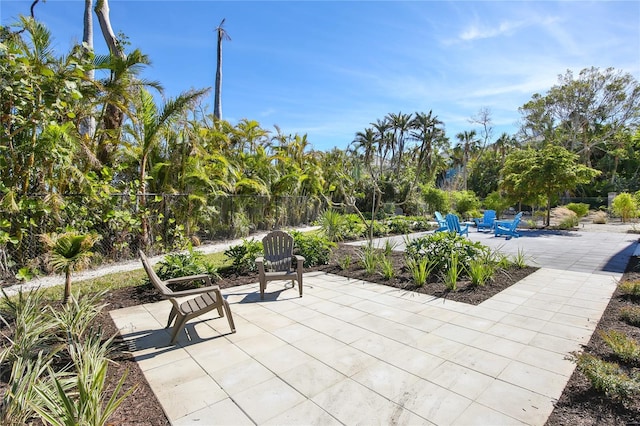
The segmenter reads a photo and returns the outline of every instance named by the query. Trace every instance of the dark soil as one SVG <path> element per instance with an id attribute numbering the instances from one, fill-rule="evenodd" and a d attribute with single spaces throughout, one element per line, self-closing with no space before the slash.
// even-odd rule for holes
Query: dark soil
<path id="1" fill-rule="evenodd" d="M 575 425 L 579 426 L 588 425 L 640 425 L 640 397 L 625 404 L 612 401 L 601 393 L 593 389 L 587 378 L 580 372 L 576 370 L 573 374 L 547 422 L 547 426 Z M 620 309 L 626 306 L 640 306 L 640 297 L 631 297 L 623 294 L 617 288 L 597 326 L 596 330 L 589 342 L 584 348 L 585 352 L 595 355 L 606 361 L 618 363 L 628 375 L 640 374 L 640 365 L 633 365 L 617 359 L 611 350 L 600 336 L 598 332 L 615 330 L 624 334 L 640 343 L 640 328 L 628 324 L 619 318 Z M 621 281 L 640 281 L 640 258 L 632 256 Z"/>
<path id="2" fill-rule="evenodd" d="M 404 268 L 403 254 L 394 252 L 391 256 L 397 276 L 387 281 L 380 274 L 368 275 L 357 265 L 358 251 L 356 247 L 341 244 L 335 251 L 329 264 L 306 270 L 320 270 L 357 279 L 362 279 L 407 290 L 420 292 L 457 301 L 476 305 L 498 293 L 538 269 L 530 267 L 520 269 L 516 268 L 497 274 L 493 281 L 484 287 L 474 287 L 468 282 L 459 282 L 457 291 L 448 291 L 443 284 L 431 282 L 422 287 L 413 286 L 409 272 Z M 581 374 L 576 372 L 572 377 L 549 420 L 547 425 L 610 425 L 631 424 L 640 420 L 640 404 L 637 400 L 631 407 L 611 402 L 591 389 L 589 384 Z M 161 407 L 138 366 L 131 355 L 124 351 L 119 353 L 109 371 L 110 383 L 114 384 L 126 373 L 125 390 L 136 385 L 136 390 L 120 407 L 111 419 L 111 425 L 169 425 Z M 107 311 L 160 300 L 157 293 L 149 284 L 113 291 L 106 296 L 107 309 L 101 314 L 97 321 L 105 333 L 113 334 L 117 331 Z M 625 304 L 638 303 L 622 296 L 616 292 L 597 329 L 607 330 L 614 328 L 634 336 L 640 342 L 640 329 L 626 325 L 618 319 L 618 309 Z M 257 273 L 249 273 L 241 275 L 225 274 L 216 282 L 222 289 L 257 282 Z M 585 350 L 610 359 L 609 350 L 595 333 Z M 636 257 L 634 265 L 630 263 L 629 270 L 624 279 L 640 279 Z M 349 255 L 353 261 L 350 267 L 343 270 L 337 263 Z M 0 383 L 0 390 L 7 384 Z"/>

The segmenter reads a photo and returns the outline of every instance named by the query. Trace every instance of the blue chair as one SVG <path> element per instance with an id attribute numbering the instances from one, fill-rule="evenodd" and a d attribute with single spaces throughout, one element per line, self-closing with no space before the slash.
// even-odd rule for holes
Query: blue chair
<path id="1" fill-rule="evenodd" d="M 491 231 L 494 227 L 494 223 L 496 219 L 496 214 L 495 210 L 486 210 L 484 213 L 483 218 L 475 218 L 473 219 L 477 227 L 478 231 L 482 231 L 486 230 Z"/>
<path id="2" fill-rule="evenodd" d="M 436 232 L 448 231 L 449 229 L 447 225 L 447 223 L 445 219 L 439 211 L 436 211 L 434 214 L 437 221 L 438 227 L 435 231 Z"/>
<path id="3" fill-rule="evenodd" d="M 521 219 L 523 212 L 519 212 L 515 217 L 513 221 L 497 220 L 493 223 L 495 224 L 494 229 L 496 237 L 501 236 L 505 236 L 507 240 L 513 237 L 517 238 L 521 235 L 517 232 L 517 227 Z"/>
<path id="4" fill-rule="evenodd" d="M 451 214 L 447 214 L 445 218 L 449 232 L 455 232 L 460 235 L 468 235 L 469 231 L 469 226 L 470 225 L 466 224 L 463 229 L 460 225 L 458 216 L 450 213 Z"/>

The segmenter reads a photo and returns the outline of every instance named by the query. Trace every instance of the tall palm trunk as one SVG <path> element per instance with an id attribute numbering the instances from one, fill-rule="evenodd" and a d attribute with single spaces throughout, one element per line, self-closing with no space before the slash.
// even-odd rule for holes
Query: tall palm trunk
<path id="1" fill-rule="evenodd" d="M 216 55 L 217 63 L 215 83 L 214 104 L 214 117 L 219 120 L 221 120 L 222 116 L 221 93 L 222 75 L 222 43 L 223 39 L 231 40 L 230 39 L 223 27 L 225 20 L 224 18 L 216 29 L 217 35 L 217 57 Z"/>
<path id="2" fill-rule="evenodd" d="M 92 5 L 92 0 L 85 0 L 85 4 L 83 24 L 83 42 L 87 53 L 93 52 L 93 27 L 92 12 L 93 14 Z M 81 135 L 85 135 L 92 139 L 95 132 L 96 126 L 95 118 L 92 110 L 89 115 L 82 120 L 80 124 L 80 131 Z M 87 70 L 85 74 L 90 81 L 95 80 L 95 70 L 92 68 Z"/>

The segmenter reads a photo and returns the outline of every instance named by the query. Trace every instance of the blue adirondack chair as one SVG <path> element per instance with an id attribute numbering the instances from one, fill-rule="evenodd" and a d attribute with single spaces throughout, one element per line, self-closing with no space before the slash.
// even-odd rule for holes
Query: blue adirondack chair
<path id="1" fill-rule="evenodd" d="M 474 221 L 477 226 L 478 231 L 485 231 L 485 230 L 489 231 L 493 230 L 495 219 L 496 221 L 496 214 L 495 210 L 485 210 L 483 218 L 473 218 Z"/>
<path id="2" fill-rule="evenodd" d="M 438 224 L 438 228 L 434 231 L 437 232 L 448 231 L 449 227 L 448 229 L 447 223 L 445 219 L 439 211 L 436 211 L 434 214 Z"/>
<path id="3" fill-rule="evenodd" d="M 450 213 L 451 214 L 447 214 L 445 218 L 449 232 L 455 232 L 461 235 L 468 235 L 469 231 L 469 225 L 467 224 L 463 227 L 461 227 L 458 216 Z"/>
<path id="4" fill-rule="evenodd" d="M 494 225 L 495 236 L 505 236 L 507 240 L 513 237 L 517 238 L 521 235 L 517 232 L 517 227 L 520 221 L 522 216 L 522 211 L 515 216 L 514 221 L 504 221 L 502 220 L 494 222 L 495 226 Z"/>

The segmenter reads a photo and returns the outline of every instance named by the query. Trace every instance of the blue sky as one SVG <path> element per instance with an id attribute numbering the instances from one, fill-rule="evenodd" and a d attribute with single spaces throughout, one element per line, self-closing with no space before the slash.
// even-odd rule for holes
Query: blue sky
<path id="1" fill-rule="evenodd" d="M 269 131 L 277 124 L 285 134 L 306 133 L 314 149 L 346 148 L 356 133 L 389 113 L 433 112 L 443 123 L 453 143 L 457 132 L 479 128 L 468 120 L 483 108 L 491 110 L 495 139 L 501 132 L 516 133 L 520 116 L 517 110 L 536 93 L 544 93 L 569 69 L 576 73 L 586 67 L 614 67 L 640 79 L 640 1 L 564 1 L 508 2 L 414 1 L 410 2 L 308 1 L 255 2 L 110 0 L 113 31 L 128 35 L 132 48 L 139 48 L 151 58 L 152 64 L 143 77 L 162 82 L 169 97 L 191 88 L 213 87 L 215 76 L 215 28 L 226 17 L 225 28 L 231 39 L 223 44 L 223 117 L 233 123 L 243 118 L 256 120 Z M 35 14 L 52 31 L 57 51 L 63 53 L 82 37 L 83 0 L 48 0 L 37 5 Z M 12 23 L 19 14 L 28 15 L 31 0 L 0 0 L 0 19 L 3 26 Z M 98 54 L 108 53 L 94 14 L 95 48 Z M 213 91 L 206 102 L 212 112 Z"/>

